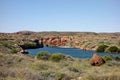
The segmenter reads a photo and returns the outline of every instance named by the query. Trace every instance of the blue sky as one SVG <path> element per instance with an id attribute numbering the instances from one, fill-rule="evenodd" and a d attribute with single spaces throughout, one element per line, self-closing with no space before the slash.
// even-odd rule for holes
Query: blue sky
<path id="1" fill-rule="evenodd" d="M 15 32 L 23 30 L 38 31 L 36 32 L 43 31 L 69 31 L 92 32 L 120 32 L 120 0 L 0 0 L 0 32 Z"/>

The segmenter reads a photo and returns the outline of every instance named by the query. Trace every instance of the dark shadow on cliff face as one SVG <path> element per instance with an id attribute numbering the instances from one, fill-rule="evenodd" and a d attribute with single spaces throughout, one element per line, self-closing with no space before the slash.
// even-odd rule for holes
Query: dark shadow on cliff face
<path id="1" fill-rule="evenodd" d="M 40 41 L 36 39 L 33 41 L 31 42 L 33 43 L 25 43 L 21 45 L 19 45 L 23 50 L 28 49 L 43 48 L 44 46 L 44 45 L 42 41 L 38 42 Z"/>
<path id="2" fill-rule="evenodd" d="M 42 38 L 40 42 L 38 41 L 40 40 L 35 39 L 37 40 L 34 40 L 35 43 L 37 48 L 43 48 L 44 46 Z"/>

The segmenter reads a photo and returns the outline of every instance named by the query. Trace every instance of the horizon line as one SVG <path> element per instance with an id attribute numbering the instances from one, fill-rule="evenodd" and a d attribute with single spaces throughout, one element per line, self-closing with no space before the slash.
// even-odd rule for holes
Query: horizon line
<path id="1" fill-rule="evenodd" d="M 19 31 L 7 32 L 3 31 L 5 32 L 1 31 L 3 32 L 0 31 L 0 33 L 11 33 L 24 32 L 77 32 L 75 33 L 79 32 L 90 33 L 120 33 L 120 32 L 117 31 L 115 32 L 116 31 L 110 32 L 105 31 L 107 32 L 103 31 L 105 32 L 100 32 L 88 31 L 37 31 L 25 30 L 21 30 Z"/>

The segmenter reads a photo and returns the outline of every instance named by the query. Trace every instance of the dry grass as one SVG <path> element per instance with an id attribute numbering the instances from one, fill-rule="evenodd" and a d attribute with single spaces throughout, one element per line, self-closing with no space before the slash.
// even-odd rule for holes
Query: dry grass
<path id="1" fill-rule="evenodd" d="M 2 54 L 0 54 L 0 80 L 70 80 L 72 79 L 77 80 L 78 77 L 81 77 L 81 80 L 120 80 L 120 61 L 109 61 L 103 65 L 101 66 L 91 66 L 89 63 L 88 59 L 75 59 L 69 60 L 71 59 L 65 60 L 63 60 L 59 62 L 55 62 L 48 60 L 49 61 L 42 60 L 38 60 L 33 57 L 25 55 L 11 54 L 13 55 L 7 54 L 8 55 Z"/>

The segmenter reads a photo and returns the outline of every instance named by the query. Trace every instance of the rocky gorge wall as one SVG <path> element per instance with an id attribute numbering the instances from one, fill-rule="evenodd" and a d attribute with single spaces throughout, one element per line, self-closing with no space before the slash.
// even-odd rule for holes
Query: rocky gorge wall
<path id="1" fill-rule="evenodd" d="M 120 35 L 116 34 L 75 34 L 77 35 L 74 35 L 70 36 L 72 35 L 63 36 L 59 35 L 61 36 L 48 36 L 50 37 L 44 36 L 46 37 L 40 36 L 43 38 L 43 42 L 45 45 L 54 46 L 68 47 L 77 48 L 85 50 L 95 50 L 99 47 L 98 46 L 105 44 L 103 45 L 114 46 L 120 47 Z"/>
<path id="2" fill-rule="evenodd" d="M 48 38 L 42 38 L 42 41 L 45 46 L 54 46 L 54 47 L 71 47 L 71 48 L 79 48 L 79 49 L 83 49 L 83 50 L 95 50 L 98 47 L 93 45 L 93 46 L 92 45 L 91 46 L 86 46 L 86 44 L 84 44 L 85 43 L 85 40 L 84 39 L 79 39 L 80 37 L 77 36 L 74 36 L 74 37 L 73 36 L 49 37 Z M 91 43 L 88 43 L 87 45 Z M 87 42 L 87 41 L 86 41 Z M 91 47 L 92 46 L 92 47 Z"/>
<path id="3" fill-rule="evenodd" d="M 57 46 L 55 47 L 64 46 L 68 46 L 69 41 L 69 37 L 68 36 L 65 36 L 61 37 L 55 37 L 43 38 L 43 44 L 49 46 Z"/>

